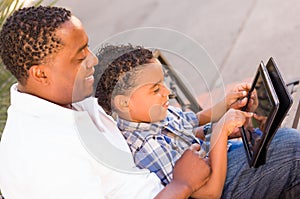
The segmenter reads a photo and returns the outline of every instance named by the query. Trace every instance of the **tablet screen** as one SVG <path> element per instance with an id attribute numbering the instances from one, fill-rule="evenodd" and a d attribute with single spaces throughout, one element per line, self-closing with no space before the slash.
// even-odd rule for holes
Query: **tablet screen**
<path id="1" fill-rule="evenodd" d="M 258 101 L 257 107 L 252 111 L 256 114 L 252 118 L 252 122 L 253 128 L 254 130 L 258 128 L 259 130 L 263 132 L 267 132 L 269 130 L 270 126 L 270 120 L 272 120 L 272 117 L 268 117 L 271 116 L 274 110 L 274 101 L 271 96 L 265 81 L 263 81 L 262 75 L 259 75 L 259 76 L 255 85 L 255 87 L 253 93 L 257 99 L 257 103 Z"/>

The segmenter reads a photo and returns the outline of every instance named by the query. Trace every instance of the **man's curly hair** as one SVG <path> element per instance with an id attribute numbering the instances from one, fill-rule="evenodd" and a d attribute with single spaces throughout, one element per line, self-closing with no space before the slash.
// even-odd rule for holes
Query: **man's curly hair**
<path id="1" fill-rule="evenodd" d="M 58 52 L 63 46 L 63 44 L 60 39 L 56 36 L 55 31 L 64 23 L 69 20 L 71 16 L 71 12 L 65 8 L 42 6 L 36 7 L 28 7 L 20 9 L 14 12 L 5 22 L 0 33 L 0 56 L 7 69 L 14 75 L 21 84 L 26 84 L 30 67 L 34 65 L 41 64 L 50 55 Z"/>
<path id="2" fill-rule="evenodd" d="M 134 75 L 138 72 L 139 66 L 153 62 L 153 55 L 151 51 L 140 46 L 135 47 L 129 44 L 127 45 L 118 45 L 120 46 L 108 45 L 103 47 L 98 51 L 97 56 L 99 61 L 97 66 L 95 66 L 95 79 L 99 80 L 96 88 L 95 95 L 98 99 L 98 103 L 104 110 L 107 114 L 111 115 L 113 107 L 111 106 L 113 97 L 119 94 L 125 94 L 125 92 L 135 87 L 135 79 Z"/>

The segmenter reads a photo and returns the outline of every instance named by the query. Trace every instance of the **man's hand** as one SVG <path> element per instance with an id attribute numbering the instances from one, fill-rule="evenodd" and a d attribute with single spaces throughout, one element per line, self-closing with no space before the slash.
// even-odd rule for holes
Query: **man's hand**
<path id="1" fill-rule="evenodd" d="M 196 144 L 193 144 L 190 148 L 185 151 L 181 157 L 176 163 L 173 172 L 173 182 L 179 183 L 184 185 L 186 186 L 190 189 L 191 193 L 198 189 L 206 183 L 211 173 L 211 168 L 210 168 L 208 160 L 201 158 L 197 152 L 200 148 L 200 145 Z"/>

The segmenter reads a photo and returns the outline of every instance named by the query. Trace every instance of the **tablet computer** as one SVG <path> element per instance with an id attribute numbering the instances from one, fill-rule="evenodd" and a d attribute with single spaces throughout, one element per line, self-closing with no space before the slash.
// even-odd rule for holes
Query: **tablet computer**
<path id="1" fill-rule="evenodd" d="M 269 144 L 272 137 L 275 132 L 269 130 L 275 128 L 272 125 L 279 107 L 279 100 L 278 98 L 270 77 L 264 64 L 261 62 L 259 66 L 252 84 L 252 86 L 248 94 L 249 97 L 253 93 L 256 98 L 256 104 L 252 106 L 250 111 L 254 112 L 254 116 L 250 119 L 246 126 L 241 128 L 242 136 L 246 153 L 250 167 L 257 167 L 265 163 L 266 152 Z M 248 104 L 242 109 L 243 110 L 247 110 Z"/>
<path id="2" fill-rule="evenodd" d="M 260 157 L 261 161 L 266 159 L 267 151 L 272 139 L 276 133 L 281 124 L 288 112 L 293 102 L 289 91 L 283 79 L 273 58 L 271 57 L 268 62 L 266 66 L 267 71 L 270 78 L 275 91 L 277 95 L 279 101 L 279 105 L 278 110 L 272 122 L 267 135 L 265 144 L 262 147 Z M 259 165 L 266 163 L 264 161 L 260 162 L 262 163 L 258 162 L 258 166 Z"/>

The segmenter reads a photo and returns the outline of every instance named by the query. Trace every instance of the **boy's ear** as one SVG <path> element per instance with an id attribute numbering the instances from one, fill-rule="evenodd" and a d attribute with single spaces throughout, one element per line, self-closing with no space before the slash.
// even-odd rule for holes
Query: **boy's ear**
<path id="1" fill-rule="evenodd" d="M 44 67 L 40 65 L 35 65 L 31 66 L 28 72 L 30 77 L 35 81 L 39 82 L 43 84 L 48 84 L 47 72 L 46 71 Z"/>
<path id="2" fill-rule="evenodd" d="M 129 106 L 129 98 L 127 96 L 123 95 L 116 95 L 114 98 L 113 102 L 116 109 L 121 112 L 128 112 Z"/>

